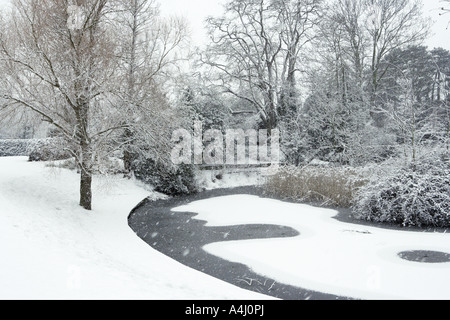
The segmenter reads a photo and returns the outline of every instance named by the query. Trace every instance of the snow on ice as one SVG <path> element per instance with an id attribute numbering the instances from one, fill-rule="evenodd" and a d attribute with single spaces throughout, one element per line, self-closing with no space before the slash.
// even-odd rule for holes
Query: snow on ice
<path id="1" fill-rule="evenodd" d="M 186 211 L 198 213 L 194 218 L 207 221 L 206 226 L 222 226 L 248 224 L 277 224 L 291 227 L 299 232 L 300 236 L 289 238 L 219 242 L 206 245 L 204 249 L 210 253 L 225 259 L 246 264 L 255 272 L 284 283 L 298 286 L 312 290 L 349 297 L 367 299 L 450 299 L 450 263 L 422 263 L 403 260 L 398 254 L 403 251 L 414 250 L 424 250 L 439 251 L 450 253 L 450 234 L 391 230 L 345 223 L 336 220 L 337 211 L 300 204 L 289 203 L 247 195 L 233 195 L 198 201 L 173 209 L 173 211 Z"/>

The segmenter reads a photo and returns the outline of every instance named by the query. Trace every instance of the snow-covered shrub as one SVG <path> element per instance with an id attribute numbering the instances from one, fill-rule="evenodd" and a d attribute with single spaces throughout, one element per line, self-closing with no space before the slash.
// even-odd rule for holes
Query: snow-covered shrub
<path id="1" fill-rule="evenodd" d="M 136 159 L 131 163 L 132 171 L 137 179 L 147 184 L 154 186 L 155 190 L 162 193 L 173 196 L 196 193 L 198 189 L 195 177 L 195 173 L 193 167 L 188 165 L 181 165 L 175 167 L 156 162 L 151 159 Z"/>
<path id="2" fill-rule="evenodd" d="M 15 139 L 8 139 L 4 140 L 0 140 L 0 157 L 15 156 L 27 156 L 29 153 L 29 144 L 30 144 L 29 140 Z"/>
<path id="3" fill-rule="evenodd" d="M 44 146 L 49 146 L 54 144 L 53 139 L 49 138 L 45 139 L 3 139 L 5 140 L 0 139 L 0 157 L 11 156 L 30 156 L 30 154 L 34 153 L 41 149 Z"/>
<path id="4" fill-rule="evenodd" d="M 343 207 L 350 207 L 354 193 L 356 188 L 363 184 L 363 179 L 356 169 L 345 167 L 319 167 L 313 166 L 301 167 L 287 166 L 280 169 L 277 174 L 269 177 L 264 184 L 264 193 L 270 196 L 276 196 L 285 199 L 317 203 L 324 205 Z"/>
<path id="5" fill-rule="evenodd" d="M 35 144 L 30 149 L 29 157 L 29 161 L 51 161 L 68 159 L 72 157 L 72 156 L 68 150 L 64 148 L 64 143 L 59 139 L 53 139 L 44 139 Z"/>
<path id="6" fill-rule="evenodd" d="M 425 226 L 450 227 L 450 164 L 448 159 L 439 156 L 432 159 L 422 159 L 414 164 L 397 161 L 386 163 L 373 169 L 368 183 L 358 190 L 355 196 L 353 210 L 355 218 L 376 222 L 384 222 L 398 224 L 405 226 Z"/>

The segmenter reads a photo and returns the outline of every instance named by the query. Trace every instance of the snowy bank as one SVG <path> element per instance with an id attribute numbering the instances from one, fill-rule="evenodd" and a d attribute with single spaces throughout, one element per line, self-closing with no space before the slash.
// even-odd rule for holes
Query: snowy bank
<path id="1" fill-rule="evenodd" d="M 93 212 L 87 212 L 78 206 L 79 177 L 74 171 L 46 167 L 44 163 L 29 163 L 26 157 L 0 158 L 0 282 L 0 299 L 214 299 L 269 299 L 270 297 L 244 290 L 184 266 L 154 250 L 137 237 L 129 227 L 127 221 L 128 213 L 142 200 L 151 194 L 133 181 L 115 177 L 94 179 L 93 192 Z"/>

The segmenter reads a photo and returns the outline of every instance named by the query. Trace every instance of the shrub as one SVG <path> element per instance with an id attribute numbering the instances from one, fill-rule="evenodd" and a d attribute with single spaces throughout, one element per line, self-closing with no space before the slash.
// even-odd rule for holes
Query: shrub
<path id="1" fill-rule="evenodd" d="M 72 156 L 68 151 L 64 149 L 62 141 L 58 139 L 54 139 L 48 138 L 50 139 L 44 139 L 30 148 L 29 161 L 50 161 L 63 160 L 71 158 Z"/>
<path id="2" fill-rule="evenodd" d="M 313 203 L 317 203 L 324 205 L 342 207 L 350 207 L 355 189 L 363 183 L 361 176 L 355 169 L 340 167 L 335 168 L 331 167 L 299 167 L 287 166 L 280 169 L 277 174 L 268 178 L 264 184 L 264 192 L 266 195 L 280 197 L 280 198 Z"/>
<path id="3" fill-rule="evenodd" d="M 39 140 L 12 139 L 7 139 L 5 140 L 0 140 L 0 157 L 15 156 L 28 156 L 30 152 L 30 146 L 31 146 Z"/>
<path id="4" fill-rule="evenodd" d="M 8 139 L 0 140 L 0 157 L 11 156 L 29 156 L 31 161 L 38 161 L 57 160 L 66 159 L 71 156 L 66 152 L 61 152 L 63 144 L 56 139 L 50 138 L 44 139 Z"/>
<path id="5" fill-rule="evenodd" d="M 435 161 L 423 160 L 415 164 L 395 163 L 387 163 L 374 169 L 369 182 L 356 193 L 353 208 L 354 216 L 359 219 L 375 222 L 384 222 L 412 226 L 425 227 L 423 226 L 450 227 L 450 163 L 441 157 L 437 157 Z"/>
<path id="6" fill-rule="evenodd" d="M 175 167 L 171 167 L 155 161 L 151 159 L 136 159 L 131 163 L 131 168 L 136 178 L 143 182 L 154 186 L 156 191 L 173 196 L 196 193 L 198 189 L 196 181 L 195 174 L 193 167 L 188 165 L 182 165 Z"/>

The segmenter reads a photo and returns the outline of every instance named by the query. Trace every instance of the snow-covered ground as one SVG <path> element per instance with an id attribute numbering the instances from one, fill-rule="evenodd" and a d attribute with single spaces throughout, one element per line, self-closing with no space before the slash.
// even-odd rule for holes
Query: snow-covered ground
<path id="1" fill-rule="evenodd" d="M 0 158 L 0 299 L 187 299 L 271 299 L 266 296 L 244 290 L 184 266 L 154 250 L 136 236 L 127 224 L 127 215 L 141 200 L 150 195 L 158 196 L 133 181 L 120 178 L 94 178 L 93 211 L 87 212 L 78 206 L 79 177 L 74 171 L 46 167 L 44 163 L 28 163 L 26 157 Z"/>
<path id="2" fill-rule="evenodd" d="M 160 197 L 135 181 L 118 177 L 94 179 L 94 199 L 92 212 L 88 212 L 77 206 L 79 176 L 71 170 L 46 167 L 44 163 L 29 163 L 25 157 L 0 158 L 0 299 L 272 299 L 266 296 L 241 289 L 184 266 L 154 250 L 138 238 L 128 226 L 127 217 L 132 208 L 147 196 Z M 278 224 L 292 227 L 300 232 L 300 236 L 291 238 L 221 242 L 205 245 L 205 250 L 220 257 L 247 264 L 256 272 L 282 282 L 313 290 L 358 298 L 379 299 L 450 299 L 450 263 L 431 264 L 407 261 L 400 259 L 397 252 L 411 250 L 426 250 L 450 252 L 450 234 L 397 231 L 345 223 L 332 219 L 336 211 L 289 203 L 247 195 L 235 195 L 193 202 L 173 211 L 191 211 L 199 214 L 196 218 L 208 221 L 208 226 L 221 226 L 243 224 Z"/>
<path id="3" fill-rule="evenodd" d="M 450 234 L 391 230 L 345 223 L 332 218 L 338 213 L 334 210 L 311 207 L 307 205 L 289 203 L 247 195 L 233 195 L 198 201 L 173 209 L 173 211 L 187 211 L 199 213 L 194 217 L 208 222 L 205 226 L 222 226 L 246 224 L 277 224 L 291 227 L 299 231 L 300 235 L 292 238 L 218 242 L 206 245 L 204 249 L 210 253 L 229 260 L 246 264 L 256 272 L 281 282 L 327 293 L 365 299 L 450 299 L 450 263 L 426 263 L 406 261 L 397 256 L 399 252 L 413 250 L 426 250 L 450 253 Z"/>

